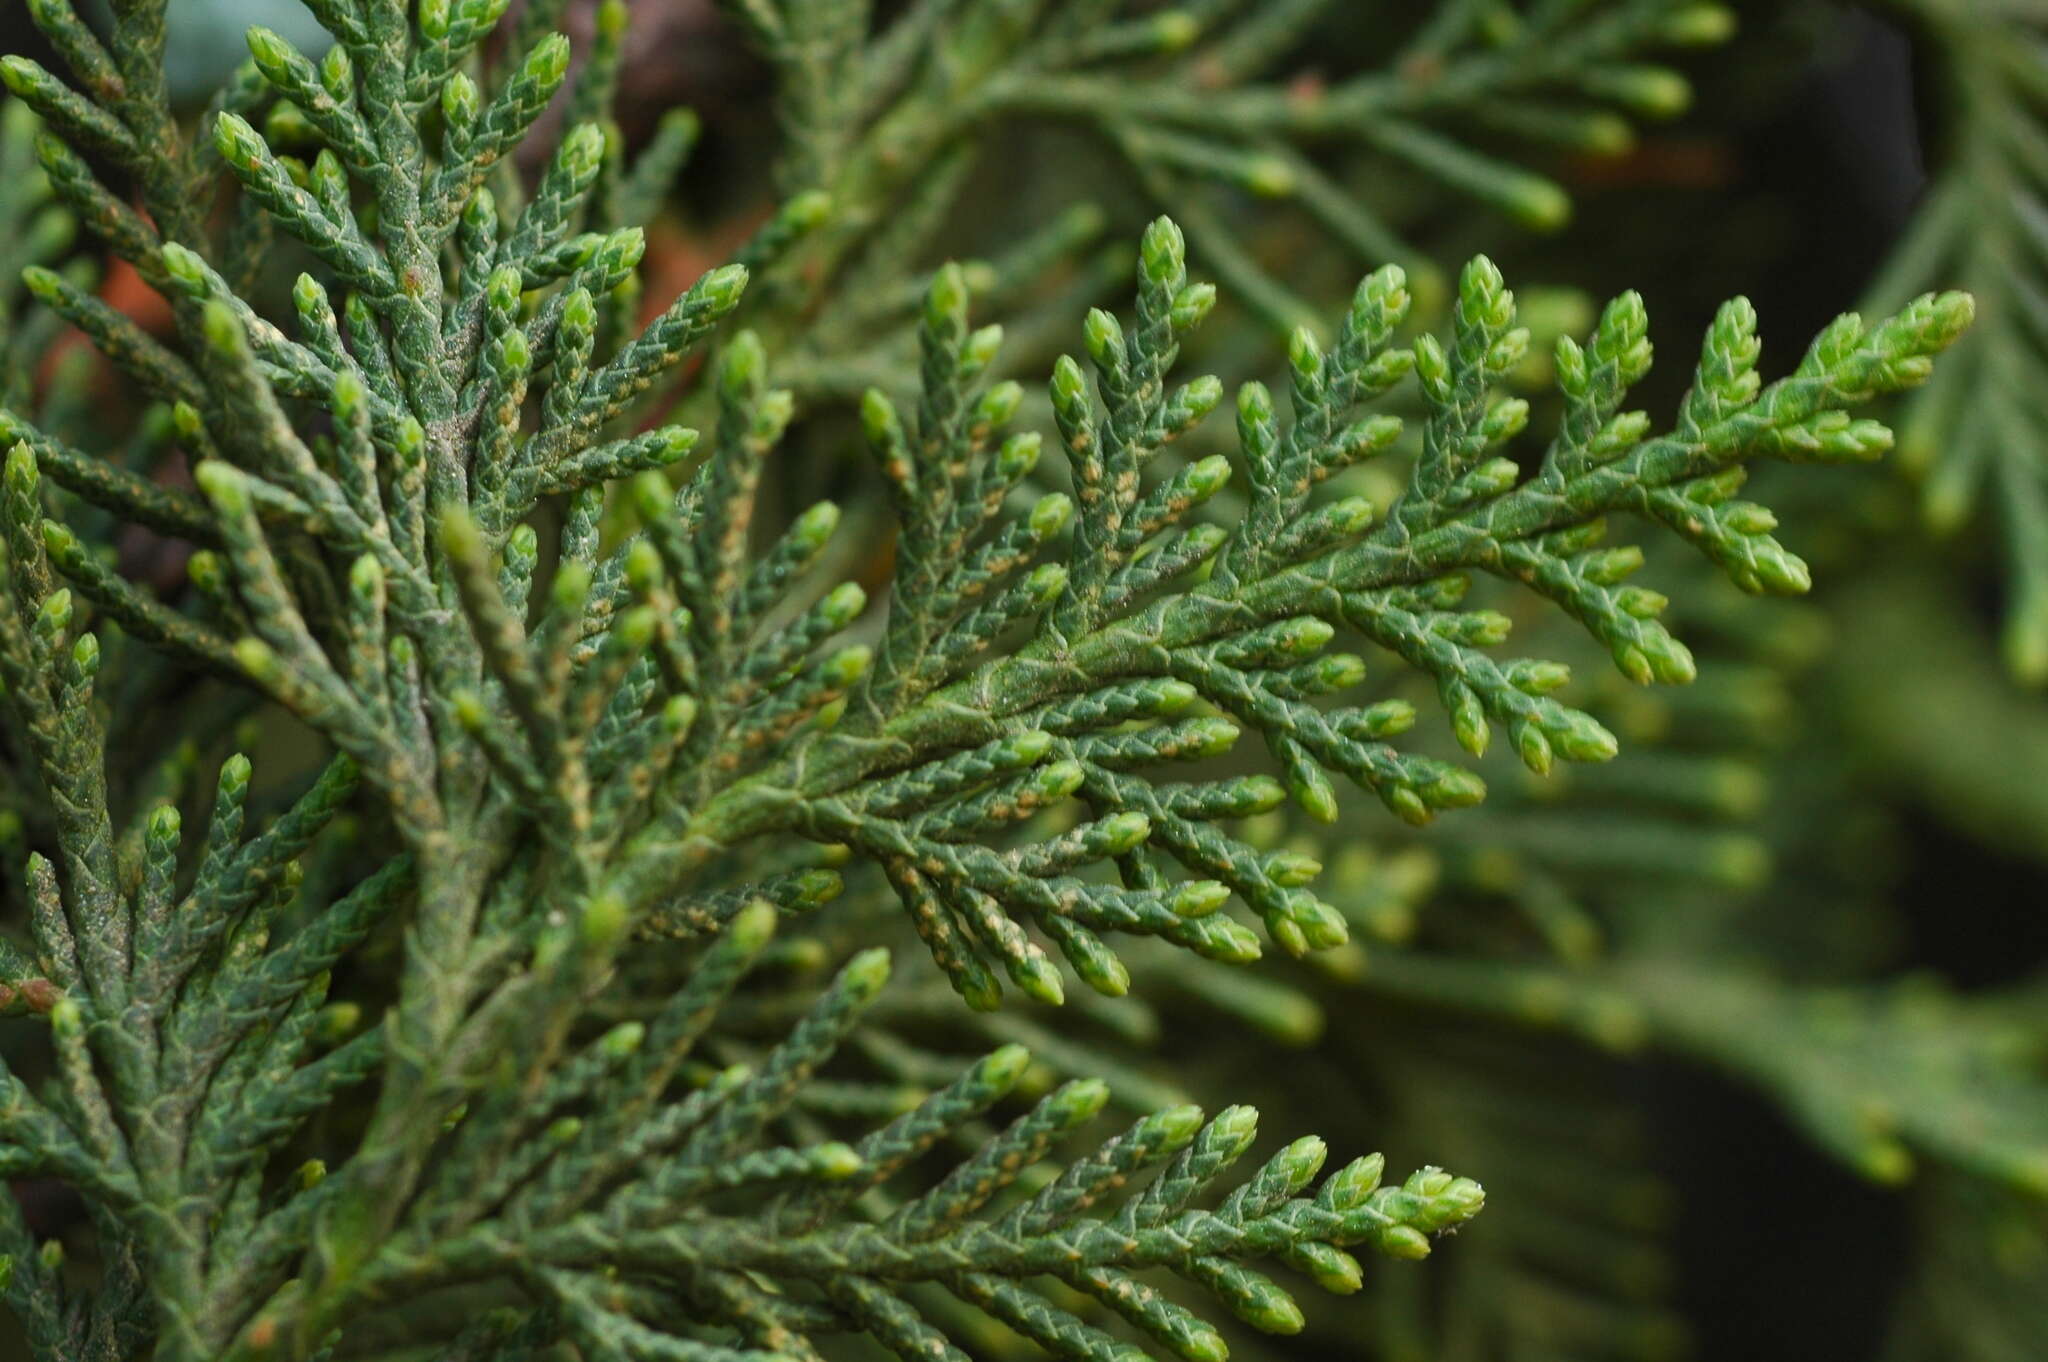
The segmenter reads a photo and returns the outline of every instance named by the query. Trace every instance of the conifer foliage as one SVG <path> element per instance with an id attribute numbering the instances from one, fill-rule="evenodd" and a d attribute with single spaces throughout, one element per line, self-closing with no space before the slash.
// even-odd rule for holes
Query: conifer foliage
<path id="1" fill-rule="evenodd" d="M 2048 145 L 2048 113 L 2042 91 L 2043 15 L 2029 5 L 1999 2 L 1957 6 L 1904 0 L 1894 7 L 1920 33 L 1942 95 L 1951 109 L 1930 191 L 1870 293 L 1878 305 L 1911 292 L 1936 273 L 1966 281 L 1991 301 L 1982 342 L 1965 363 L 1915 400 L 1902 424 L 1904 462 L 1923 479 L 1924 514 L 1931 527 L 1951 535 L 1979 517 L 1994 522 L 2007 559 L 2004 651 L 2015 677 L 2035 686 L 2048 680 L 2048 454 L 2038 402 L 2047 347 L 2039 308 L 2043 271 L 2040 224 L 2044 206 L 2039 166 Z"/>
<path id="2" fill-rule="evenodd" d="M 740 251 L 639 325 L 637 223 L 681 153 L 673 130 L 631 165 L 604 122 L 626 14 L 613 4 L 577 72 L 544 4 L 505 24 L 493 0 L 316 0 L 334 46 L 318 58 L 252 29 L 249 64 L 191 127 L 165 101 L 162 0 L 119 0 L 104 39 L 63 0 L 37 0 L 33 15 L 66 69 L 9 58 L 8 156 L 29 136 L 57 205 L 166 301 L 174 325 L 154 335 L 59 268 L 30 264 L 27 292 L 85 334 L 158 413 L 132 449 L 9 385 L 0 648 L 8 743 L 46 808 L 23 861 L 29 944 L 0 950 L 0 1002 L 38 1031 L 47 1076 L 5 1075 L 0 1167 L 67 1185 L 91 1210 L 89 1274 L 0 1198 L 6 1298 L 37 1359 L 400 1357 L 721 1360 L 821 1357 L 856 1332 L 903 1358 L 960 1358 L 977 1317 L 1069 1358 L 1224 1357 L 1218 1315 L 1281 1334 L 1303 1327 L 1282 1269 L 1341 1293 L 1361 1284 L 1354 1248 L 1411 1259 L 1482 1208 L 1478 1183 L 1431 1167 L 1388 1181 L 1377 1155 L 1336 1165 L 1312 1136 L 1253 1160 L 1254 1112 L 1168 1107 L 1104 1139 L 1099 1081 L 1028 1092 L 1029 1056 L 1005 1046 L 893 1115 L 835 1134 L 804 1106 L 892 970 L 886 951 L 854 954 L 785 1033 L 741 1065 L 702 1058 L 786 919 L 816 910 L 854 872 L 885 880 L 935 968 L 969 1008 L 1132 986 L 1120 946 L 1144 936 L 1226 963 L 1340 945 L 1347 920 L 1316 892 L 1314 858 L 1254 846 L 1236 823 L 1287 801 L 1328 822 L 1347 783 L 1417 825 L 1483 798 L 1477 775 L 1411 744 L 1412 704 L 1354 701 L 1367 644 L 1432 682 L 1456 743 L 1478 755 L 1498 731 L 1531 771 L 1615 757 L 1613 734 L 1559 698 L 1563 665 L 1504 654 L 1509 618 L 1465 602 L 1472 578 L 1498 578 L 1570 619 L 1635 683 L 1684 683 L 1695 670 L 1621 525 L 1683 540 L 1747 591 L 1798 593 L 1809 576 L 1739 489 L 1752 460 L 1863 461 L 1890 443 L 1859 406 L 1920 383 L 1972 317 L 1968 297 L 1929 294 L 1877 322 L 1842 317 L 1779 379 L 1764 381 L 1751 308 L 1729 303 L 1706 336 L 1690 391 L 1668 423 L 1625 407 L 1651 362 L 1643 303 L 1625 294 L 1553 355 L 1562 420 L 1546 444 L 1522 440 L 1530 405 L 1499 390 L 1530 344 L 1499 271 L 1481 257 L 1460 274 L 1448 335 L 1414 328 L 1402 269 L 1371 272 L 1327 331 L 1292 330 L 1282 395 L 1181 372 L 1178 353 L 1217 299 L 1171 218 L 1144 229 L 1129 312 L 1088 311 L 1045 383 L 1051 422 L 1036 429 L 1020 383 L 990 379 L 1004 338 L 958 264 L 914 281 L 915 379 L 867 391 L 857 416 L 896 538 L 886 590 L 832 580 L 835 504 L 762 525 L 757 496 L 799 411 L 766 338 L 801 325 L 749 287 L 878 230 L 842 139 L 863 127 L 845 100 L 939 99 L 934 51 L 1022 41 L 1083 66 L 1192 42 L 1217 6 L 1097 27 L 1103 5 L 915 4 L 871 41 L 859 4 L 735 3 L 778 64 L 794 142 L 784 207 Z M 253 816 L 251 761 L 180 756 L 136 784 L 108 784 L 117 728 L 167 675 L 202 675 L 275 704 L 322 744 L 325 766 L 267 823 Z M 1104 121 L 1146 164 L 1235 173 L 1249 164 L 1124 111 Z M 140 530 L 190 548 L 186 588 L 143 582 L 111 550 Z M 1319 493 L 1324 480 L 1369 458 L 1407 467 L 1390 505 Z M 666 952 L 681 983 L 620 1021 L 625 959 Z M 1589 43 L 1672 35 L 1670 6 L 1608 6 Z M 558 97 L 571 117 L 530 186 L 510 158 Z M 1231 456 L 1183 459 L 1168 446 L 1206 421 L 1236 424 Z M 1025 67 L 988 87 L 995 108 L 1064 96 Z M 259 288 L 262 260 L 290 248 L 308 263 L 278 307 Z M 1286 4 L 1223 41 L 1239 65 L 1285 31 Z M 1430 134 L 1393 116 L 1370 124 L 1383 148 L 1420 154 Z M 705 428 L 664 423 L 649 401 L 681 390 Z M 52 227 L 9 244 L 33 259 L 62 246 Z M 1234 742 L 1263 752 L 1216 774 Z M 175 450 L 191 479 L 151 475 Z"/>

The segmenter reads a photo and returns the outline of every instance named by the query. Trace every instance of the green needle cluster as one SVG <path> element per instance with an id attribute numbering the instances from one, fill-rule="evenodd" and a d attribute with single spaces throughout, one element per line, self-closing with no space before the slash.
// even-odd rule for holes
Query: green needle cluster
<path id="1" fill-rule="evenodd" d="M 1478 1183 L 1430 1166 L 1394 1183 L 1377 1154 L 1338 1165 L 1312 1136 L 1256 1161 L 1257 1113 L 1166 1102 L 1109 1138 L 1081 1133 L 1119 1095 L 1060 1034 L 940 1062 L 893 1030 L 886 940 L 973 1011 L 1127 993 L 1185 964 L 1181 986 L 1274 1031 L 1315 1024 L 1244 966 L 1264 951 L 1339 957 L 1406 893 L 1395 876 L 1323 886 L 1320 856 L 1269 834 L 1282 806 L 1329 825 L 1366 793 L 1404 826 L 1456 820 L 1488 796 L 1471 764 L 1498 738 L 1533 776 L 1616 757 L 1616 732 L 1566 697 L 1568 650 L 1645 687 L 1695 679 L 1631 529 L 1705 560 L 1672 590 L 1800 594 L 1810 576 L 1741 487 L 1752 463 L 1861 463 L 1891 444 L 1864 406 L 1923 384 L 1974 315 L 1970 296 L 1933 293 L 1829 325 L 1782 377 L 1765 378 L 1750 305 L 1723 307 L 1668 421 L 1626 405 L 1652 362 L 1644 303 L 1627 293 L 1550 351 L 1554 432 L 1531 439 L 1530 334 L 1497 267 L 1479 256 L 1456 275 L 1443 328 L 1415 305 L 1435 272 L 1303 149 L 1337 138 L 1548 228 L 1568 213 L 1556 185 L 1459 140 L 1464 111 L 1577 150 L 1608 151 L 1687 100 L 1684 80 L 1640 54 L 1727 36 L 1720 6 L 1658 2 L 1442 6 L 1394 70 L 1291 93 L 1263 77 L 1321 6 L 914 0 L 881 26 L 861 0 L 731 0 L 777 77 L 780 208 L 675 299 L 642 299 L 643 229 L 697 133 L 673 114 L 633 159 L 609 114 L 627 42 L 625 4 L 600 5 L 593 50 L 572 55 L 557 3 L 312 0 L 333 45 L 317 57 L 258 27 L 247 63 L 195 122 L 169 105 L 162 0 L 118 0 L 104 32 L 59 0 L 30 8 L 66 74 L 9 57 L 0 171 L 0 336 L 9 358 L 0 421 L 0 673 L 6 745 L 39 816 L 0 837 L 24 884 L 24 943 L 0 939 L 0 1012 L 34 1030 L 35 1062 L 0 1072 L 0 1169 L 63 1182 L 89 1207 L 89 1272 L 0 1197 L 4 1297 L 36 1359 L 811 1362 L 859 1334 L 902 1359 L 962 1359 L 995 1325 L 1062 1358 L 1222 1360 L 1221 1316 L 1282 1336 L 1306 1323 L 1282 1272 L 1349 1294 L 1368 1279 L 1353 1250 L 1412 1260 L 1482 1209 Z M 991 125 L 1079 119 L 1127 161 L 1158 206 L 1102 307 L 1069 309 L 1051 366 L 1016 379 L 1001 322 L 1100 225 L 1070 210 L 1001 261 L 923 264 Z M 1297 203 L 1324 233 L 1383 264 L 1324 321 L 1261 267 L 1204 193 L 1212 184 Z M 1182 362 L 1219 300 L 1203 269 L 1282 336 L 1280 391 L 1193 372 Z M 131 436 L 29 361 L 62 320 L 83 333 L 143 411 Z M 791 447 L 836 418 L 863 496 L 779 512 Z M 154 329 L 108 302 L 66 255 L 75 232 L 132 269 L 170 314 Z M 849 884 L 874 902 L 834 960 L 809 932 Z M 257 777 L 246 755 L 284 729 L 318 773 Z M 176 710 L 179 740 L 127 760 L 154 704 Z M 168 548 L 185 580 L 153 580 L 121 555 L 135 541 Z M 565 128 L 523 178 L 515 155 L 554 107 Z M 1530 893 L 1530 915 L 1568 940 L 1573 909 Z M 267 289 L 262 260 L 289 250 L 306 272 Z M 1673 1009 L 1674 1033 L 1730 1025 Z"/>

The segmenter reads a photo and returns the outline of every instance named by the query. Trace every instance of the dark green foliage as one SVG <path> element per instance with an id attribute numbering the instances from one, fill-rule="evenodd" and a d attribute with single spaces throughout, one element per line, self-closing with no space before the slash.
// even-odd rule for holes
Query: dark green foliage
<path id="1" fill-rule="evenodd" d="M 1741 489 L 1753 463 L 1862 463 L 1891 445 L 1863 406 L 1922 385 L 1974 315 L 1968 294 L 1905 298 L 1881 321 L 1843 316 L 1768 382 L 1748 302 L 1723 307 L 1668 421 L 1626 407 L 1651 365 L 1647 313 L 1634 293 L 1538 343 L 1491 260 L 1442 277 L 1308 150 L 1332 136 L 1550 229 L 1569 205 L 1474 126 L 1599 153 L 1628 139 L 1615 113 L 1675 114 L 1688 87 L 1642 54 L 1725 38 L 1724 10 L 1663 0 L 1440 7 L 1390 66 L 1304 93 L 1268 79 L 1324 6 L 918 0 L 878 23 L 861 0 L 735 0 L 724 7 L 774 68 L 780 199 L 728 261 L 643 308 L 644 230 L 698 131 L 678 113 L 631 159 L 609 113 L 629 44 L 623 3 L 598 5 L 592 51 L 572 56 L 561 4 L 318 0 L 326 54 L 251 29 L 250 59 L 195 123 L 168 102 L 161 0 L 121 0 L 104 35 L 58 0 L 32 6 L 67 74 L 8 58 L 0 208 L 35 319 L 8 295 L 0 650 L 25 945 L 0 940 L 0 1010 L 33 1033 L 33 1060 L 0 1074 L 0 1166 L 83 1199 L 82 1271 L 0 1200 L 7 1300 L 35 1358 L 812 1359 L 873 1345 L 904 1358 L 962 1358 L 1020 1338 L 1065 1358 L 1225 1357 L 1221 1315 L 1278 1336 L 1307 1326 L 1283 1277 L 1395 1298 L 1349 1250 L 1412 1260 L 1481 1211 L 1478 1182 L 1428 1165 L 1398 1183 L 1308 1136 L 1250 1163 L 1258 1117 L 1245 1105 L 1204 1116 L 1135 1057 L 1154 989 L 1277 1044 L 1310 1039 L 1323 1006 L 1291 980 L 1245 970 L 1269 939 L 1343 988 L 1371 939 L 1375 1001 L 1452 1002 L 1474 1026 L 1535 1019 L 1612 1048 L 1654 1039 L 1774 1085 L 1822 1142 L 1879 1176 L 1920 1152 L 1982 1180 L 2039 1185 L 2038 1093 L 2004 1062 L 1997 1027 L 1856 999 L 1843 1027 L 1821 997 L 1662 957 L 1636 911 L 1603 900 L 1627 876 L 1726 888 L 1761 877 L 1752 841 L 1687 821 L 1741 803 L 1749 753 L 1663 751 L 1566 784 L 1562 812 L 1520 786 L 1493 800 L 1472 766 L 1498 734 L 1532 780 L 1616 759 L 1627 708 L 1571 670 L 1681 686 L 1698 668 L 1664 616 L 1709 618 L 1725 590 L 1795 596 L 1811 576 Z M 1061 295 L 1053 276 L 1100 228 L 1073 207 L 993 261 L 931 264 L 989 130 L 1033 119 L 1081 120 L 1126 161 L 1160 216 Z M 1378 264 L 1325 324 L 1278 281 L 1199 182 L 1296 201 L 1320 232 Z M 1202 267 L 1283 339 L 1285 394 L 1188 370 L 1219 297 Z M 1455 892 L 1486 885 L 1546 951 L 1450 950 L 1416 926 L 1439 868 Z M 134 433 L 26 370 L 58 317 L 84 334 L 141 406 Z M 80 228 L 161 298 L 169 320 L 152 332 L 61 259 Z M 1454 1055 L 1384 1079 L 1423 1096 L 1510 1086 Z M 791 496 L 824 444 L 867 452 L 840 502 Z M 1871 1088 L 1906 1054 L 1936 1110 L 1874 1110 Z M 1574 815 L 1606 793 L 1673 807 L 1618 832 Z M 184 563 L 184 585 L 134 570 L 120 547 L 146 532 Z M 1503 1142 L 1419 1119 L 1419 1135 L 1498 1161 Z M 1109 1034 L 1076 1040 L 1023 1005 L 1062 1003 Z M 265 262 L 286 252 L 307 266 L 287 290 L 266 287 Z M 1137 1118 L 1116 1136 L 1081 1131 L 1110 1104 Z M 1651 556 L 1679 602 L 1632 580 Z M 1070 348 L 1024 384 L 1046 337 Z"/>
<path id="2" fill-rule="evenodd" d="M 1871 291 L 1875 305 L 1912 291 L 1933 276 L 1962 281 L 1996 303 L 1985 319 L 1986 340 L 1969 359 L 1913 404 L 1905 421 L 1903 454 L 1911 470 L 1924 477 L 1924 515 L 1935 529 L 1952 533 L 1983 512 L 1994 516 L 2005 541 L 2010 583 L 2004 644 L 2009 665 L 2020 679 L 2038 685 L 2048 678 L 2048 450 L 2042 443 L 2043 415 L 2034 402 L 2048 361 L 2048 343 L 2038 305 L 2044 280 L 2041 157 L 2048 148 L 2048 107 L 2042 85 L 2042 15 L 2030 5 L 1992 2 L 1959 6 L 1902 0 L 1893 7 L 1918 27 L 1954 114 L 1939 148 L 1938 174 L 1917 217 Z"/>

